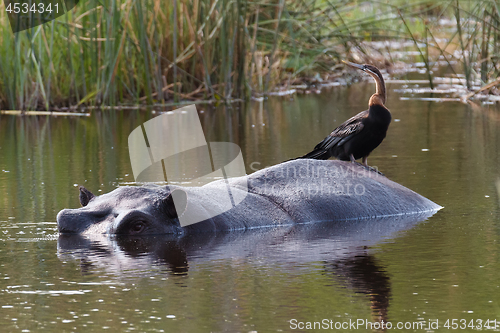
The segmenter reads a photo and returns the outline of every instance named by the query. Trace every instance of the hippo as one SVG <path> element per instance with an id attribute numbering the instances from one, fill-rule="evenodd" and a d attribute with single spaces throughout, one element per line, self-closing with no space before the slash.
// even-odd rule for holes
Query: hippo
<path id="1" fill-rule="evenodd" d="M 184 235 L 192 233 L 242 230 L 319 222 L 354 220 L 434 212 L 442 207 L 411 190 L 390 180 L 384 176 L 355 163 L 333 160 L 300 159 L 286 162 L 257 171 L 247 176 L 219 179 L 200 187 L 186 187 L 178 185 L 164 185 L 124 186 L 97 197 L 84 187 L 80 187 L 80 209 L 62 209 L 57 216 L 58 229 L 60 233 L 87 234 L 123 234 L 128 235 L 151 234 L 167 234 Z"/>
<path id="2" fill-rule="evenodd" d="M 423 213 L 373 218 L 368 219 L 331 221 L 320 223 L 294 224 L 272 228 L 256 228 L 249 230 L 236 230 L 232 232 L 204 233 L 190 233 L 180 237 L 174 234 L 147 235 L 115 235 L 63 233 L 59 234 L 57 243 L 58 255 L 61 261 L 92 262 L 94 266 L 107 272 L 126 275 L 135 271 L 149 270 L 156 263 L 161 262 L 176 272 L 202 266 L 209 262 L 224 260 L 243 260 L 254 257 L 258 263 L 272 266 L 277 264 L 291 266 L 313 262 L 341 261 L 364 254 L 367 250 L 388 239 L 396 238 L 404 232 L 413 228 L 432 216 L 435 212 L 429 211 Z"/>
<path id="3" fill-rule="evenodd" d="M 204 233 L 192 233 L 179 237 L 173 234 L 155 235 L 142 235 L 60 234 L 57 241 L 57 256 L 63 263 L 73 263 L 84 275 L 104 276 L 112 278 L 126 279 L 129 284 L 134 280 L 155 277 L 164 279 L 168 277 L 170 284 L 166 281 L 164 287 L 183 286 L 186 275 L 198 279 L 199 273 L 221 265 L 239 271 L 248 269 L 258 271 L 271 267 L 275 276 L 303 275 L 305 269 L 321 270 L 321 275 L 335 286 L 341 286 L 368 297 L 370 301 L 369 308 L 363 297 L 358 299 L 360 307 L 366 306 L 366 311 L 372 311 L 372 318 L 387 321 L 387 316 L 391 291 L 391 282 L 384 266 L 379 264 L 377 259 L 379 250 L 377 245 L 390 239 L 396 239 L 431 216 L 432 211 L 420 214 L 414 214 L 375 218 L 367 220 L 332 221 L 321 223 L 297 224 L 272 228 L 257 228 L 250 230 L 236 230 L 232 232 Z M 336 288 L 332 288 L 333 295 L 338 292 Z M 198 315 L 193 308 L 193 316 Z"/>

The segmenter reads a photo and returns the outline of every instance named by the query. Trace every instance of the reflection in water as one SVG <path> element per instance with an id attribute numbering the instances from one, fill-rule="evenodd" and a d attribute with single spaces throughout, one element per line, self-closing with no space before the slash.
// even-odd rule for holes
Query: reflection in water
<path id="1" fill-rule="evenodd" d="M 77 259 L 83 274 L 91 274 L 100 268 L 105 268 L 108 272 L 120 274 L 129 272 L 130 274 L 149 272 L 154 266 L 166 269 L 167 272 L 178 274 L 187 273 L 188 269 L 186 252 L 175 238 L 171 237 L 167 237 L 151 236 L 147 237 L 119 236 L 108 237 L 104 235 L 96 235 L 91 238 L 78 235 L 64 234 L 59 234 L 58 245 L 59 256 L 65 261 L 68 256 Z"/>
<path id="2" fill-rule="evenodd" d="M 295 270 L 302 264 L 322 262 L 326 273 L 333 273 L 334 279 L 358 293 L 369 295 L 371 304 L 373 321 L 387 321 L 390 291 L 390 280 L 373 255 L 369 254 L 369 247 L 412 227 L 434 213 L 422 214 L 387 218 L 318 223 L 314 224 L 287 226 L 270 229 L 239 232 L 188 235 L 180 238 L 170 235 L 131 237 L 99 235 L 82 236 L 78 235 L 60 235 L 58 242 L 58 256 L 63 261 L 78 260 L 83 274 L 91 274 L 102 271 L 123 277 L 135 277 L 151 274 L 152 270 L 158 270 L 160 274 L 187 275 L 193 269 L 207 261 L 222 260 L 255 259 L 258 266 L 270 265 L 276 269 L 284 269 L 288 272 Z"/>
<path id="3" fill-rule="evenodd" d="M 495 184 L 497 191 L 497 197 L 499 204 L 500 207 L 500 177 L 496 180 Z"/>
<path id="4" fill-rule="evenodd" d="M 215 235 L 199 241 L 197 249 L 185 240 L 151 241 L 108 239 L 85 240 L 79 246 L 75 240 L 59 240 L 59 253 L 56 257 L 56 214 L 61 209 L 79 207 L 77 185 L 85 185 L 99 195 L 134 181 L 126 144 L 129 132 L 155 115 L 137 111 L 93 112 L 91 117 L 20 117 L 0 115 L 0 262 L 1 323 L 3 331 L 83 331 L 133 331 L 199 332 L 216 331 L 289 331 L 288 320 L 294 317 L 302 321 L 334 317 L 342 320 L 386 316 L 383 294 L 390 297 L 390 320 L 411 321 L 438 319 L 443 323 L 449 318 L 493 318 L 498 315 L 500 260 L 500 210 L 495 187 L 500 161 L 500 116 L 499 107 L 400 100 L 394 84 L 388 84 L 388 107 L 395 118 L 385 140 L 369 158 L 389 178 L 443 205 L 445 210 L 393 241 L 374 247 L 380 224 L 374 223 L 373 237 L 367 229 L 373 223 L 361 220 L 350 227 L 339 225 L 321 235 L 307 237 L 307 228 L 291 228 L 278 232 Z M 363 108 L 372 92 L 371 83 L 337 88 L 319 95 L 296 96 L 214 108 L 199 106 L 203 130 L 208 142 L 233 142 L 241 147 L 248 173 L 305 153 L 334 128 Z M 376 311 L 353 296 L 352 291 L 369 296 Z M 384 229 L 388 238 L 396 236 L 390 230 Z M 364 230 L 356 242 L 357 229 Z M 83 268 L 75 265 L 81 259 Z"/>
<path id="5" fill-rule="evenodd" d="M 370 300 L 372 312 L 371 322 L 388 322 L 388 310 L 391 292 L 390 283 L 390 279 L 386 272 L 373 255 L 365 254 L 361 254 L 352 257 L 334 262 L 327 266 L 327 270 L 332 270 L 336 277 L 343 284 L 352 289 L 357 293 L 368 295 Z"/>

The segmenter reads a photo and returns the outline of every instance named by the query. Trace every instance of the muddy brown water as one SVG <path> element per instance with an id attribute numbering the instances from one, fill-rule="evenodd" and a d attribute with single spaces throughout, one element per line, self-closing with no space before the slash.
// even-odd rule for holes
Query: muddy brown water
<path id="1" fill-rule="evenodd" d="M 468 331 L 500 320 L 500 199 L 495 183 L 500 176 L 500 109 L 493 105 L 481 106 L 400 99 L 403 95 L 393 91 L 401 85 L 391 84 L 387 105 L 394 115 L 387 138 L 368 160 L 393 180 L 418 192 L 445 207 L 434 216 L 413 219 L 373 220 L 334 224 L 328 227 L 301 227 L 178 239 L 172 237 L 128 238 L 94 237 L 90 239 L 58 236 L 55 220 L 59 209 L 79 207 L 77 185 L 82 184 L 97 194 L 105 193 L 117 187 L 134 181 L 128 155 L 127 138 L 130 131 L 152 116 L 148 112 L 96 112 L 90 117 L 30 117 L 0 116 L 0 325 L 3 331 L 16 332 L 56 331 L 259 332 L 316 331 L 326 328 L 341 331 L 374 331 L 371 323 L 390 322 L 395 331 L 447 331 L 454 325 Z M 230 108 L 198 106 L 207 141 L 231 141 L 241 146 L 247 173 L 304 154 L 340 123 L 365 108 L 373 88 L 372 84 L 359 84 L 348 88 L 342 87 L 316 94 L 271 99 Z"/>

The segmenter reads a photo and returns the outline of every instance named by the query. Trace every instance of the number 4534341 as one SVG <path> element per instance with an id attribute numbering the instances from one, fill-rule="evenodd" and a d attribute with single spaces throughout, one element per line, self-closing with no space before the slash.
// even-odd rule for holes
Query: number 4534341
<path id="1" fill-rule="evenodd" d="M 54 4 L 53 8 L 51 2 L 46 5 L 43 3 L 35 3 L 31 4 L 25 3 L 14 3 L 10 2 L 6 8 L 6 12 L 16 14 L 21 13 L 25 14 L 32 13 L 48 13 L 46 12 L 52 13 L 53 9 L 57 14 L 59 9 L 58 7 L 59 5 L 58 3 Z"/>
<path id="2" fill-rule="evenodd" d="M 497 329 L 497 320 L 484 320 L 478 319 L 474 320 L 474 319 L 469 320 L 463 319 L 447 319 L 444 325 L 445 328 L 454 330 L 461 329 L 459 330 L 468 329 Z"/>

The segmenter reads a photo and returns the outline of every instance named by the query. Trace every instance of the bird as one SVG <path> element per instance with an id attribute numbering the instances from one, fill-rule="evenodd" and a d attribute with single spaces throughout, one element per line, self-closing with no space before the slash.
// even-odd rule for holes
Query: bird
<path id="1" fill-rule="evenodd" d="M 364 166 L 371 169 L 368 165 L 367 158 L 374 149 L 378 147 L 385 137 L 392 118 L 389 110 L 385 107 L 386 97 L 386 91 L 383 77 L 379 69 L 373 65 L 367 64 L 362 65 L 346 61 L 342 61 L 349 66 L 361 70 L 374 78 L 376 85 L 376 92 L 370 97 L 367 110 L 361 112 L 346 121 L 335 129 L 322 141 L 315 146 L 314 150 L 298 158 L 299 159 L 313 159 L 326 160 L 332 157 L 345 161 L 349 161 L 360 164 L 356 160 L 361 158 Z"/>

